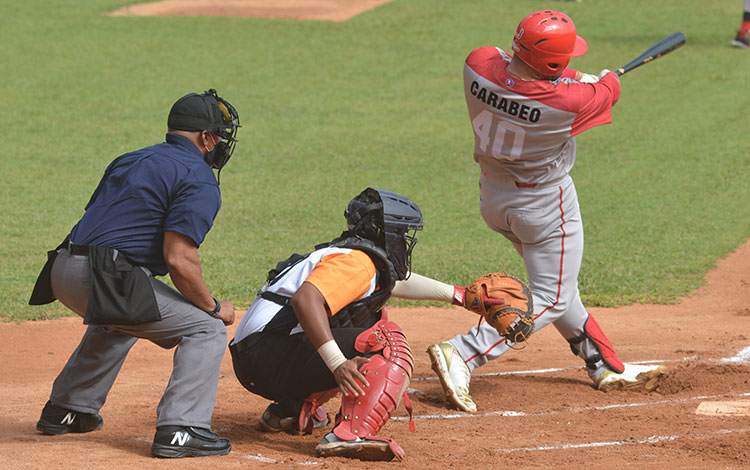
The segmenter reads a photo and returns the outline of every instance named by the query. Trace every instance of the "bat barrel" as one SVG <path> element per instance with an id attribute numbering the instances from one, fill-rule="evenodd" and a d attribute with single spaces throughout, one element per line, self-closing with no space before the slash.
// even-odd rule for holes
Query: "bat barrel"
<path id="1" fill-rule="evenodd" d="M 649 48 L 637 57 L 622 67 L 616 70 L 615 73 L 620 76 L 646 63 L 648 63 L 682 46 L 686 41 L 686 35 L 681 32 L 675 32 L 661 40 Z"/>

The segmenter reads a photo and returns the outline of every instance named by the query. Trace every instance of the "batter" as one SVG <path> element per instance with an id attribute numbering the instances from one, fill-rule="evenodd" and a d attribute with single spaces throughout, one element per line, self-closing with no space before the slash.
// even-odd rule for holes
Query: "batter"
<path id="1" fill-rule="evenodd" d="M 611 122 L 611 110 L 620 96 L 620 84 L 617 75 L 605 69 L 598 77 L 566 68 L 570 58 L 582 55 L 587 51 L 587 42 L 577 34 L 572 20 L 561 12 L 546 10 L 533 13 L 520 22 L 513 40 L 514 57 L 497 47 L 482 47 L 473 51 L 466 60 L 464 70 L 465 97 L 475 138 L 474 157 L 480 168 L 480 211 L 488 226 L 508 239 L 523 258 L 533 294 L 536 330 L 552 324 L 570 344 L 572 351 L 586 361 L 589 376 L 600 390 L 620 386 L 656 386 L 654 378 L 662 372 L 654 366 L 624 365 L 617 357 L 610 343 L 581 301 L 577 281 L 582 259 L 584 243 L 583 227 L 575 186 L 569 174 L 576 159 L 576 135 L 593 127 Z M 477 411 L 469 393 L 470 372 L 513 348 L 487 323 L 443 343 L 433 345 L 427 350 L 450 401 L 463 411 Z"/>

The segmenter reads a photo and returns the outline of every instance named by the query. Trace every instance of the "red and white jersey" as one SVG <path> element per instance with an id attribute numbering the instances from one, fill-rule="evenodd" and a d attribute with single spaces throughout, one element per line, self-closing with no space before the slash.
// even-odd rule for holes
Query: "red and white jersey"
<path id="1" fill-rule="evenodd" d="M 377 272 L 374 264 L 368 255 L 362 251 L 348 248 L 326 247 L 314 251 L 301 261 L 291 267 L 274 284 L 264 286 L 260 292 L 271 292 L 289 298 L 293 296 L 305 281 L 314 285 L 325 299 L 329 315 L 334 315 L 349 304 L 372 294 L 377 286 Z M 252 333 L 262 331 L 281 309 L 281 305 L 257 296 L 237 327 L 233 343 L 237 343 Z M 294 334 L 302 332 L 302 327 L 298 324 L 289 333 Z"/>
<path id="2" fill-rule="evenodd" d="M 576 149 L 574 136 L 594 126 L 611 123 L 611 107 L 617 102 L 620 92 L 619 78 L 613 73 L 606 74 L 597 84 L 586 84 L 575 81 L 576 70 L 566 69 L 562 76 L 554 81 L 546 80 L 525 81 L 514 77 L 506 71 L 512 57 L 497 47 L 483 47 L 474 50 L 466 59 L 464 70 L 465 97 L 475 137 L 474 158 L 484 172 L 509 176 L 519 182 L 537 184 L 556 180 L 566 175 L 575 163 Z"/>

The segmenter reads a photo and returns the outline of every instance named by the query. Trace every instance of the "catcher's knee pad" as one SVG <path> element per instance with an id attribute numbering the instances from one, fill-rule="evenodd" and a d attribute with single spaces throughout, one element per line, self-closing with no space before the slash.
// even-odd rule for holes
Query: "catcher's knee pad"
<path id="1" fill-rule="evenodd" d="M 624 365 L 617 356 L 613 347 L 601 328 L 590 313 L 584 325 L 584 332 L 578 336 L 568 340 L 572 351 L 575 355 L 579 355 L 580 351 L 580 345 L 583 341 L 588 340 L 593 344 L 598 353 L 584 358 L 589 369 L 596 369 L 596 365 L 599 361 L 603 361 L 609 368 L 618 373 L 624 372 Z"/>
<path id="2" fill-rule="evenodd" d="M 386 320 L 381 320 L 368 330 L 359 335 L 354 346 L 361 352 L 372 352 L 382 350 L 382 355 L 373 355 L 369 362 L 363 365 L 360 370 L 370 384 L 364 389 L 366 395 L 356 397 L 352 395 L 342 397 L 340 421 L 333 432 L 339 439 L 350 440 L 358 438 L 374 438 L 379 430 L 383 427 L 397 407 L 408 386 L 413 369 L 413 357 L 405 336 L 400 327 L 394 323 Z"/>

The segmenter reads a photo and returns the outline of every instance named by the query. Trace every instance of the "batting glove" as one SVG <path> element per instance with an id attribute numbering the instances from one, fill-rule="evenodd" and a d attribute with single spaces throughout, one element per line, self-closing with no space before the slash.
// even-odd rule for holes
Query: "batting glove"
<path id="1" fill-rule="evenodd" d="M 601 78 L 601 75 L 598 77 L 592 74 L 582 73 L 582 77 L 580 80 L 581 83 L 594 83 L 598 82 L 599 78 Z"/>

